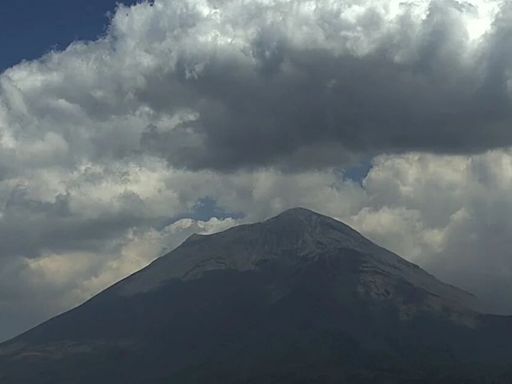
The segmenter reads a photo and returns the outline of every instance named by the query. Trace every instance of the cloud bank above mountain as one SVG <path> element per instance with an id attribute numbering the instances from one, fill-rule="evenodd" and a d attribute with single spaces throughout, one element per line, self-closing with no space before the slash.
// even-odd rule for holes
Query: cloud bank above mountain
<path id="1" fill-rule="evenodd" d="M 9 128 L 3 135 L 4 144 L 17 140 L 17 128 L 33 135 L 24 149 L 29 152 L 53 152 L 52 160 L 89 157 L 122 158 L 134 152 L 147 152 L 167 159 L 172 166 L 194 169 L 232 170 L 270 165 L 294 168 L 309 168 L 346 164 L 362 156 L 415 150 L 448 153 L 474 153 L 512 144 L 510 103 L 511 29 L 512 6 L 498 1 L 461 2 L 457 1 L 386 2 L 372 1 L 221 1 L 191 0 L 179 2 L 162 0 L 119 9 L 113 18 L 108 35 L 96 42 L 74 44 L 64 52 L 53 53 L 38 61 L 18 65 L 2 75 L 2 125 Z"/>
<path id="2" fill-rule="evenodd" d="M 130 7 L 120 6 L 113 15 L 107 35 L 94 42 L 76 42 L 61 52 L 52 52 L 38 60 L 19 64 L 0 74 L 0 329 L 4 338 L 77 303 L 147 263 L 195 230 L 215 231 L 237 223 L 263 219 L 289 207 L 301 205 L 344 220 L 373 239 L 446 279 L 482 296 L 491 307 L 510 312 L 512 261 L 510 238 L 512 202 L 508 196 L 512 182 L 512 108 L 512 7 L 507 1 L 399 1 L 187 0 L 181 1 L 159 0 Z M 372 169 L 355 180 L 348 179 L 352 166 L 369 162 Z M 200 208 L 204 200 L 212 201 L 215 211 Z"/>

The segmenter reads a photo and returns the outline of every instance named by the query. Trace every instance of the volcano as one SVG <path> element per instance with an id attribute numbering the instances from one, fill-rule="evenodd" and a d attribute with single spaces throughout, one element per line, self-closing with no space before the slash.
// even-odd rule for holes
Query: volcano
<path id="1" fill-rule="evenodd" d="M 5 384 L 134 383 L 174 384 L 203 383 L 280 383 L 511 383 L 512 376 L 511 318 L 480 313 L 478 302 L 470 293 L 442 282 L 416 265 L 375 244 L 341 222 L 303 208 L 294 208 L 263 222 L 239 226 L 211 235 L 193 235 L 177 248 L 138 272 L 117 283 L 75 309 L 56 317 L 9 341 L 0 345 L 0 382 Z"/>

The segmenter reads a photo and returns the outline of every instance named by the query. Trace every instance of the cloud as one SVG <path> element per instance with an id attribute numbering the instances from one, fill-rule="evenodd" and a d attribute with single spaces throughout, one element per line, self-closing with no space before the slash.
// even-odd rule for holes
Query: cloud
<path id="1" fill-rule="evenodd" d="M 510 66 L 508 28 L 509 12 L 506 6 L 497 2 L 466 3 L 439 1 L 410 3 L 344 2 L 311 1 L 299 3 L 291 1 L 254 2 L 249 6 L 236 2 L 189 2 L 187 7 L 167 7 L 162 3 L 153 9 L 186 21 L 186 28 L 178 27 L 177 36 L 169 38 L 174 42 L 174 67 L 164 74 L 157 74 L 161 86 L 153 86 L 141 96 L 162 113 L 175 113 L 176 104 L 194 114 L 194 118 L 162 131 L 151 125 L 143 132 L 141 142 L 143 149 L 164 157 L 173 165 L 197 169 L 205 168 L 227 170 L 269 165 L 297 168 L 311 168 L 351 162 L 360 157 L 386 152 L 401 152 L 413 150 L 447 153 L 473 153 L 510 144 L 510 93 L 507 85 Z M 154 19 L 149 17 L 138 20 L 148 28 Z M 119 36 L 133 32 L 123 23 Z M 169 37 L 169 23 L 159 31 Z M 169 105 L 160 100 L 173 100 Z"/>
<path id="2" fill-rule="evenodd" d="M 300 2 L 279 0 L 250 2 L 193 0 L 178 2 L 162 0 L 117 9 L 106 37 L 96 42 L 72 44 L 66 51 L 51 53 L 41 60 L 20 64 L 2 74 L 0 105 L 5 140 L 16 144 L 18 157 L 28 165 L 36 161 L 79 161 L 84 158 L 119 159 L 142 151 L 167 159 L 171 165 L 191 169 L 231 170 L 268 166 L 298 169 L 346 164 L 381 153 L 400 153 L 412 150 L 446 153 L 475 153 L 512 144 L 510 105 L 510 6 L 501 1 L 437 1 L 401 2 L 356 1 L 336 2 L 321 0 Z M 21 138 L 16 131 L 21 128 L 32 136 Z"/>
<path id="3" fill-rule="evenodd" d="M 399 156 L 383 156 L 374 160 L 374 166 L 363 182 L 363 187 L 369 199 L 361 210 L 347 220 L 380 244 L 421 265 L 444 280 L 465 288 L 477 294 L 489 310 L 512 314 L 509 294 L 512 280 L 512 242 L 509 235 L 512 231 L 510 189 L 512 185 L 512 151 L 508 149 L 472 156 L 446 156 L 419 154 L 411 154 Z"/>
<path id="4" fill-rule="evenodd" d="M 94 42 L 75 42 L 62 52 L 51 52 L 38 60 L 21 63 L 0 74 L 0 325 L 2 339 L 84 300 L 120 278 L 142 267 L 195 231 L 215 231 L 237 223 L 261 220 L 290 207 L 304 206 L 345 220 L 373 239 L 446 279 L 480 294 L 492 308 L 508 311 L 512 263 L 509 255 L 511 164 L 511 20 L 512 9 L 506 1 L 401 1 L 259 0 L 243 2 L 231 0 L 159 0 L 116 9 L 106 36 Z M 360 162 L 373 164 L 362 180 L 349 181 L 350 167 Z M 199 206 L 202 201 L 212 201 L 212 213 Z"/>

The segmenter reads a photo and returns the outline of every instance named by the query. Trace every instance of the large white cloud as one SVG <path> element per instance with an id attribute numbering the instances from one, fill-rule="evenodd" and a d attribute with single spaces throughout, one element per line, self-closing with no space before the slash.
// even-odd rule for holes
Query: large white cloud
<path id="1" fill-rule="evenodd" d="M 493 307 L 512 311 L 508 304 L 512 267 L 509 242 L 511 203 L 507 193 L 512 183 L 512 154 L 508 149 L 487 150 L 512 144 L 510 129 L 511 56 L 510 8 L 505 1 L 395 1 L 191 0 L 181 1 L 160 0 L 127 8 L 122 6 L 114 13 L 108 33 L 96 42 L 76 42 L 62 52 L 53 52 L 38 60 L 19 64 L 0 75 L 0 331 L 3 338 L 76 304 L 147 263 L 194 231 L 213 231 L 238 223 L 263 219 L 292 206 L 305 206 L 347 221 L 373 239 L 451 281 L 480 294 Z M 361 183 L 344 178 L 346 165 L 375 156 L 371 170 Z M 202 212 L 198 201 L 212 200 L 219 209 Z M 425 152 L 460 153 L 456 155 L 434 155 Z"/>

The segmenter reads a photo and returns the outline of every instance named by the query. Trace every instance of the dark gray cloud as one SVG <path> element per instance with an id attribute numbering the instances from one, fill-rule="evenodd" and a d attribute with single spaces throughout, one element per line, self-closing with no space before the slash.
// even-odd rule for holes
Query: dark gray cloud
<path id="1" fill-rule="evenodd" d="M 160 85 L 146 89 L 139 98 L 163 112 L 180 106 L 197 112 L 196 120 L 181 123 L 174 129 L 161 131 L 152 125 L 143 132 L 141 142 L 143 148 L 166 158 L 174 166 L 196 169 L 205 168 L 225 170 L 275 165 L 294 168 L 330 166 L 381 153 L 399 153 L 413 150 L 440 153 L 475 153 L 512 144 L 510 76 L 512 57 L 511 7 L 504 5 L 495 17 L 492 27 L 477 41 L 471 40 L 463 17 L 475 10 L 464 3 L 432 1 L 422 21 L 414 20 L 411 13 L 405 12 L 392 21 L 393 27 L 386 27 L 387 15 L 378 13 L 371 7 L 350 26 L 333 17 L 330 24 L 316 14 L 314 20 L 326 40 L 325 44 L 311 45 L 296 43 L 292 33 L 299 33 L 284 22 L 264 24 L 247 41 L 247 61 L 214 50 L 202 58 L 180 57 L 174 70 L 159 78 Z M 363 52 L 332 46 L 348 28 L 353 31 L 364 30 L 369 37 Z M 198 61 L 201 66 L 200 72 L 190 76 Z M 276 18 L 277 10 L 267 11 Z M 352 44 L 357 44 L 360 37 L 356 35 Z"/>
<path id="2" fill-rule="evenodd" d="M 40 61 L 17 66 L 1 76 L 0 119 L 14 138 L 30 139 L 23 154 L 40 151 L 38 163 L 80 164 L 83 159 L 108 162 L 143 153 L 165 158 L 173 167 L 227 171 L 272 166 L 293 170 L 345 165 L 383 153 L 418 151 L 441 153 L 478 153 L 512 144 L 511 129 L 512 5 L 500 0 L 449 1 L 429 0 L 406 2 L 395 0 L 384 3 L 375 0 L 335 2 L 323 1 L 256 1 L 243 5 L 235 1 L 181 1 L 161 0 L 150 6 L 147 2 L 131 9 L 121 8 L 113 19 L 108 36 L 96 42 L 75 44 L 62 54 L 52 53 Z M 26 156 L 22 166 L 32 165 L 32 156 Z"/>
<path id="3" fill-rule="evenodd" d="M 121 206 L 116 209 L 105 210 L 91 216 L 87 215 L 87 211 L 71 211 L 70 206 L 70 195 L 58 194 L 50 201 L 30 197 L 25 188 L 18 187 L 13 189 L 5 201 L 0 222 L 0 231 L 2 238 L 0 245 L 0 257 L 22 256 L 29 258 L 37 258 L 44 252 L 50 250 L 57 252 L 75 251 L 104 252 L 119 245 L 111 241 L 121 237 L 129 230 L 135 227 L 142 229 L 146 227 L 156 226 L 167 217 L 147 217 L 140 211 L 144 209 L 143 203 L 135 193 L 125 192 L 116 196 L 112 203 Z"/>

